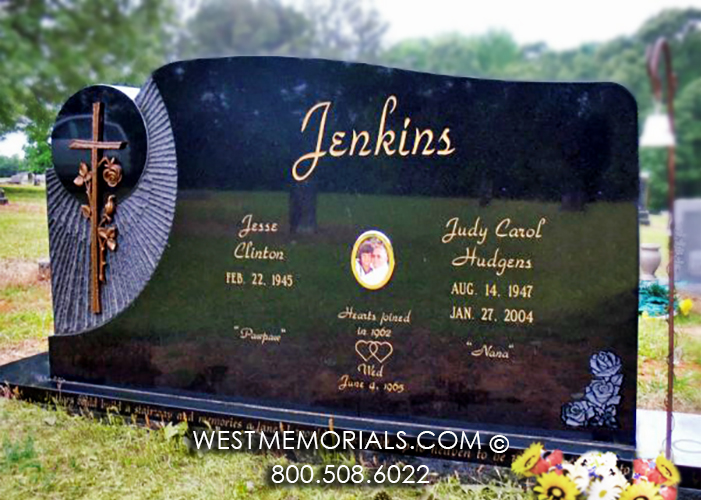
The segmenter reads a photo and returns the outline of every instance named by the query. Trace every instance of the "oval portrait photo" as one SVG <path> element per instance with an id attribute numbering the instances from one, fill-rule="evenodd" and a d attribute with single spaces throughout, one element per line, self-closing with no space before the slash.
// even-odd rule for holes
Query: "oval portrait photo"
<path id="1" fill-rule="evenodd" d="M 354 245 L 351 256 L 351 269 L 358 283 L 365 288 L 372 290 L 380 289 L 388 283 L 392 276 L 395 264 L 393 248 L 388 237 L 379 231 L 372 230 L 363 233 L 357 239 Z"/>

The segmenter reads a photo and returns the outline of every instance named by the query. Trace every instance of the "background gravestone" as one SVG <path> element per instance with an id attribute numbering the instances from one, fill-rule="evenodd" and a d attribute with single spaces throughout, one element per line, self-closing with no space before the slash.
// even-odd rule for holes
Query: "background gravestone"
<path id="1" fill-rule="evenodd" d="M 701 199 L 680 199 L 675 201 L 675 213 L 677 248 L 675 263 L 676 279 L 696 284 L 701 283 L 701 233 L 699 229 L 701 225 Z"/>
<path id="2" fill-rule="evenodd" d="M 648 208 L 650 175 L 646 172 L 641 172 L 640 177 L 640 185 L 639 200 L 638 204 L 639 208 L 639 222 L 643 225 L 650 225 L 650 216 Z"/>

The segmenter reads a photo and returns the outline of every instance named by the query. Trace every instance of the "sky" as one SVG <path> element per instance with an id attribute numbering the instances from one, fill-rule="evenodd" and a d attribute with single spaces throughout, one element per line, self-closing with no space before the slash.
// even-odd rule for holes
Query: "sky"
<path id="1" fill-rule="evenodd" d="M 564 0 L 432 0 L 428 1 L 402 0 L 375 0 L 375 5 L 384 18 L 390 24 L 387 36 L 389 43 L 403 38 L 432 36 L 448 32 L 458 32 L 468 35 L 482 34 L 491 29 L 502 29 L 511 33 L 519 45 L 545 41 L 552 49 L 561 50 L 575 48 L 583 43 L 608 41 L 618 36 L 632 34 L 647 20 L 667 8 L 701 7 L 701 0 L 582 0 L 578 1 Z"/>
<path id="2" fill-rule="evenodd" d="M 701 0 L 582 0 L 578 1 L 560 0 L 375 0 L 374 5 L 389 24 L 386 40 L 390 43 L 406 38 L 435 36 L 442 33 L 457 32 L 467 35 L 479 35 L 491 30 L 505 30 L 512 34 L 519 45 L 543 41 L 554 50 L 564 50 L 574 48 L 586 42 L 604 42 L 620 36 L 632 34 L 648 19 L 666 8 L 701 7 Z M 0 155 L 23 155 L 24 136 L 20 134 L 10 134 L 0 141 Z M 286 0 L 293 4 L 304 0 Z"/>
<path id="3" fill-rule="evenodd" d="M 13 133 L 5 136 L 1 142 L 0 140 L 0 155 L 5 156 L 16 156 L 25 157 L 22 149 L 26 141 L 24 135 L 20 133 Z"/>

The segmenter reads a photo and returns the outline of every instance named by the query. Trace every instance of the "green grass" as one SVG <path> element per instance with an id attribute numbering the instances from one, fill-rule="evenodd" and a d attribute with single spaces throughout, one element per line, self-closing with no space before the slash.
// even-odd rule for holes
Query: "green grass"
<path id="1" fill-rule="evenodd" d="M 701 366 L 701 338 L 696 338 L 690 340 L 685 348 L 684 353 L 685 358 L 690 362 L 694 363 Z M 701 383 L 699 386 L 699 392 L 701 392 Z"/>
<path id="2" fill-rule="evenodd" d="M 0 186 L 5 192 L 6 196 L 10 201 L 10 203 L 17 203 L 37 205 L 46 205 L 46 188 L 43 186 L 31 186 L 9 185 L 4 184 Z"/>
<path id="3" fill-rule="evenodd" d="M 52 329 L 52 322 L 49 284 L 36 279 L 37 259 L 48 258 L 48 230 L 46 212 L 46 191 L 44 187 L 2 186 L 10 204 L 0 206 L 0 347 L 11 346 L 15 343 L 30 339 L 46 338 Z"/>
<path id="4" fill-rule="evenodd" d="M 525 499 L 525 495 L 513 480 L 508 478 L 483 485 L 465 485 L 452 478 L 422 487 L 380 487 L 330 486 L 278 487 L 266 480 L 271 466 L 290 464 L 287 459 L 273 454 L 231 453 L 190 453 L 178 435 L 170 440 L 164 431 L 153 431 L 122 424 L 119 418 L 111 418 L 109 422 L 71 416 L 62 411 L 50 410 L 15 401 L 0 399 L 0 499 L 54 498 L 59 499 L 87 498 L 114 499 L 230 499 L 249 498 L 279 500 L 343 499 L 372 498 L 383 490 L 393 499 L 422 499 L 432 495 L 436 499 Z M 322 463 L 315 463 L 314 468 L 318 470 Z"/>
<path id="5" fill-rule="evenodd" d="M 46 189 L 41 187 L 2 186 L 9 201 L 8 205 L 0 205 L 0 259 L 27 260 L 35 260 L 48 257 L 48 229 L 46 213 Z"/>
<path id="6" fill-rule="evenodd" d="M 701 407 L 701 391 L 698 390 L 701 385 L 701 374 L 697 373 L 687 373 L 675 378 L 675 411 L 687 413 L 697 413 Z"/>
<path id="7" fill-rule="evenodd" d="M 0 288 L 0 348 L 18 342 L 29 339 L 40 339 L 48 337 L 52 330 L 52 319 L 51 306 L 48 283 L 35 283 L 25 285 Z"/>
<path id="8" fill-rule="evenodd" d="M 639 320 L 639 342 L 638 351 L 641 358 L 661 361 L 666 360 L 668 344 L 668 322 L 663 319 L 650 318 Z M 688 316 L 675 315 L 676 344 L 683 350 L 685 362 L 701 364 L 701 335 L 685 334 L 686 329 L 701 328 L 701 313 L 692 311 Z"/>
<path id="9" fill-rule="evenodd" d="M 698 332 L 701 328 L 701 314 L 693 312 L 687 317 L 679 316 L 675 318 L 675 380 L 674 384 L 675 398 L 675 409 L 679 411 L 701 413 L 701 336 Z M 639 325 L 639 356 L 638 407 L 662 409 L 667 385 L 668 324 L 665 320 L 651 319 L 642 319 Z"/>
<path id="10" fill-rule="evenodd" d="M 639 338 L 638 353 L 642 361 L 649 359 L 654 359 L 661 360 L 665 358 L 667 351 L 667 338 L 666 327 L 667 323 L 663 320 L 651 319 L 646 320 L 641 320 L 639 324 Z"/>

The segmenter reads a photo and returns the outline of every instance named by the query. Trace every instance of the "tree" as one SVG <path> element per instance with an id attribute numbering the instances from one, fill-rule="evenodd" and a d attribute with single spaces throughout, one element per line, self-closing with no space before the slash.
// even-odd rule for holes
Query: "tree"
<path id="1" fill-rule="evenodd" d="M 27 143 L 24 147 L 25 159 L 24 165 L 25 169 L 33 173 L 43 173 L 52 166 L 52 152 L 49 144 L 47 140 L 48 131 L 40 125 L 36 126 L 33 122 L 24 129 L 27 136 Z"/>
<path id="2" fill-rule="evenodd" d="M 670 45 L 673 68 L 678 80 L 675 102 L 675 130 L 677 142 L 676 161 L 676 196 L 681 197 L 701 196 L 701 129 L 699 124 L 701 119 L 701 68 L 699 57 L 701 53 L 701 9 L 670 9 L 662 12 L 645 23 L 636 34 L 641 51 L 661 37 L 665 37 Z M 661 209 L 666 207 L 667 187 L 667 171 L 666 150 L 641 150 L 641 167 L 651 173 L 650 192 L 650 208 Z M 647 84 L 645 90 L 637 94 L 642 120 L 651 112 L 653 101 L 647 76 L 641 79 Z M 662 77 L 666 68 L 661 64 L 659 69 Z M 666 110 L 666 99 L 662 109 Z M 665 82 L 662 90 L 667 91 Z"/>
<path id="3" fill-rule="evenodd" d="M 349 60 L 359 62 L 376 62 L 381 52 L 383 38 L 387 30 L 388 26 L 374 7 L 371 0 L 307 0 L 303 12 L 308 21 L 310 43 L 306 52 L 297 55 L 308 57 L 319 57 L 323 58 Z"/>
<path id="4" fill-rule="evenodd" d="M 368 1 L 346 0 L 308 0 L 299 7 L 290 6 L 279 0 L 203 0 L 195 14 L 186 23 L 184 33 L 178 45 L 181 56 L 186 58 L 246 55 L 274 55 L 372 61 L 380 51 L 382 37 L 386 30 L 386 25 Z"/>
<path id="5" fill-rule="evenodd" d="M 0 156 L 0 177 L 9 177 L 19 172 L 24 170 L 24 160 L 16 156 L 9 157 L 5 156 Z"/>
<path id="6" fill-rule="evenodd" d="M 451 34 L 439 36 L 433 39 L 411 39 L 397 43 L 382 55 L 382 63 L 423 71 L 466 76 L 501 77 L 506 76 L 510 66 L 522 60 L 522 52 L 509 33 L 498 31 L 493 31 L 480 36 L 467 37 L 459 34 Z"/>
<path id="7" fill-rule="evenodd" d="M 98 83 L 120 83 L 141 86 L 149 73 L 164 62 L 175 11 L 168 0 L 107 0 L 96 2 L 89 0 L 11 0 L 0 5 L 0 74 L 0 136 L 13 131 L 22 130 L 28 133 L 31 168 L 40 171 L 48 165 L 45 160 L 50 127 L 61 104 L 73 93 L 88 85 Z"/>
<path id="8" fill-rule="evenodd" d="M 239 55 L 292 55 L 309 45 L 308 21 L 300 12 L 275 0 L 205 0 L 194 15 L 186 24 L 184 34 L 179 43 L 180 55 L 186 58 L 199 57 L 217 57 Z"/>
<path id="9" fill-rule="evenodd" d="M 678 145 L 678 159 L 677 176 L 679 188 L 678 193 L 679 197 L 701 196 L 701 76 L 686 86 L 678 97 L 676 111 L 676 126 Z"/>
<path id="10" fill-rule="evenodd" d="M 701 196 L 701 76 L 685 87 L 679 94 L 675 102 L 675 115 L 676 151 L 675 156 L 676 196 L 681 198 Z M 650 186 L 650 208 L 657 210 L 666 208 L 667 202 L 667 153 L 665 149 L 641 149 L 640 156 L 641 168 L 651 173 Z M 667 111 L 665 106 L 662 111 Z"/>

